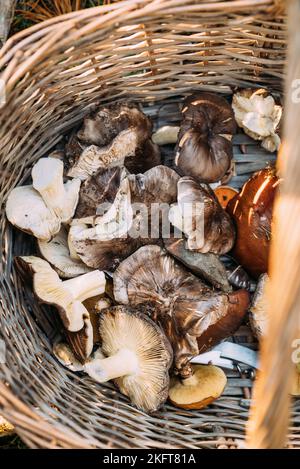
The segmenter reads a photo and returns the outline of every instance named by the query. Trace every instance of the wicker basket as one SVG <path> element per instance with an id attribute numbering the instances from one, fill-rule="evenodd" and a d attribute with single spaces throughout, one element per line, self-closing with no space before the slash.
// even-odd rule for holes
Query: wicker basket
<path id="1" fill-rule="evenodd" d="M 83 118 L 92 102 L 108 102 L 129 97 L 143 103 L 145 112 L 151 116 L 156 125 L 178 122 L 181 98 L 196 90 L 209 90 L 229 95 L 235 87 L 267 86 L 272 92 L 282 93 L 287 39 L 286 17 L 273 10 L 273 2 L 269 0 L 204 1 L 162 0 L 128 0 L 55 18 L 24 31 L 9 39 L 0 54 L 0 68 L 6 92 L 6 103 L 0 111 L 0 192 L 3 205 L 10 190 L 28 179 L 32 164 L 61 141 L 63 136 Z M 243 441 L 250 403 L 251 379 L 238 372 L 231 372 L 225 394 L 213 405 L 202 411 L 183 411 L 166 404 L 160 412 L 150 416 L 133 408 L 125 397 L 119 394 L 112 385 L 98 385 L 88 379 L 71 373 L 59 365 L 51 353 L 51 344 L 57 333 L 50 311 L 38 305 L 18 278 L 12 263 L 14 255 L 33 252 L 33 244 L 30 238 L 13 230 L 2 215 L 1 222 L 1 295 L 0 334 L 7 346 L 6 363 L 0 367 L 0 412 L 13 423 L 22 439 L 32 448 L 171 448 L 197 448 L 236 447 Z M 248 138 L 239 133 L 233 141 L 237 172 L 232 184 L 239 188 L 253 171 L 265 166 L 275 155 L 268 154 Z M 233 340 L 255 346 L 246 325 Z M 300 447 L 300 433 L 294 425 L 290 441 L 294 447 Z M 299 416 L 300 405 L 295 403 L 294 417 Z M 241 152 L 241 145 L 248 146 L 248 150 Z"/>

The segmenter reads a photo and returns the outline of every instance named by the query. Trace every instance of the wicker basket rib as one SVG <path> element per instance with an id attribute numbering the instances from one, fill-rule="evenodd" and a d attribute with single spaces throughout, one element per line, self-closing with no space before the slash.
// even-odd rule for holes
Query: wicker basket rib
<path id="1" fill-rule="evenodd" d="M 180 101 L 193 91 L 205 89 L 229 95 L 235 87 L 264 86 L 277 93 L 282 93 L 287 44 L 287 21 L 283 11 L 271 0 L 203 1 L 172 0 L 128 0 L 59 17 L 37 25 L 10 38 L 0 53 L 0 77 L 6 93 L 5 102 L 0 111 L 0 197 L 2 205 L 13 187 L 28 180 L 32 164 L 62 140 L 64 135 L 82 119 L 94 102 L 102 103 L 128 98 L 140 101 L 157 126 L 178 121 Z M 1 248 L 0 337 L 7 345 L 6 362 L 0 366 L 0 412 L 13 423 L 26 444 L 34 448 L 160 448 L 201 448 L 236 447 L 244 440 L 250 402 L 248 396 L 253 382 L 236 372 L 229 373 L 229 386 L 221 399 L 203 411 L 183 411 L 166 404 L 162 411 L 150 416 L 137 410 L 111 385 L 100 386 L 85 378 L 72 374 L 59 365 L 51 353 L 51 343 L 57 333 L 51 310 L 36 304 L 29 289 L 21 282 L 14 269 L 12 260 L 15 255 L 33 252 L 34 246 L 29 237 L 12 229 L 2 214 L 1 221 Z M 239 188 L 253 171 L 274 160 L 275 155 L 268 155 L 249 139 L 238 134 L 234 143 L 237 174 L 232 183 Z M 248 329 L 241 331 L 235 339 L 253 345 Z M 293 447 L 300 447 L 300 434 L 291 426 Z M 240 144 L 250 147 L 246 158 L 242 159 Z M 299 416 L 300 403 L 295 403 L 293 417 Z"/>

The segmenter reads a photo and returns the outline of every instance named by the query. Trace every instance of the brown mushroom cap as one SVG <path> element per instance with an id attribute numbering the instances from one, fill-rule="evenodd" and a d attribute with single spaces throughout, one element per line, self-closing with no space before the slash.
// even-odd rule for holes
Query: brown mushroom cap
<path id="1" fill-rule="evenodd" d="M 93 329 L 89 314 L 85 314 L 83 317 L 84 326 L 81 330 L 74 332 L 69 331 L 66 329 L 64 330 L 66 338 L 75 357 L 82 365 L 91 354 L 93 349 L 94 341 L 93 333 Z"/>
<path id="2" fill-rule="evenodd" d="M 114 274 L 114 296 L 116 301 L 123 304 L 136 305 L 150 303 L 155 306 L 148 314 L 163 328 L 173 347 L 175 359 L 175 371 L 184 376 L 190 374 L 189 361 L 193 356 L 199 354 L 199 346 L 208 348 L 212 346 L 212 340 L 216 343 L 231 335 L 239 327 L 248 307 L 249 297 L 248 293 L 243 290 L 228 294 L 213 291 L 197 278 L 189 272 L 158 246 L 144 246 L 122 262 Z M 206 333 L 205 340 L 201 338 Z"/>
<path id="3" fill-rule="evenodd" d="M 72 136 L 66 150 L 66 163 L 68 167 L 68 176 L 77 177 L 83 180 L 96 173 L 99 168 L 106 168 L 125 165 L 132 172 L 142 172 L 160 163 L 160 152 L 159 147 L 151 142 L 152 124 L 150 120 L 137 105 L 131 102 L 120 102 L 103 106 L 92 112 L 85 118 L 81 129 L 77 132 L 77 136 Z"/>
<path id="4" fill-rule="evenodd" d="M 103 353 L 107 358 L 96 360 L 85 366 L 85 371 L 98 382 L 105 382 L 113 379 L 122 393 L 130 398 L 131 402 L 139 408 L 147 412 L 154 412 L 167 400 L 169 384 L 169 371 L 173 358 L 172 349 L 164 333 L 143 311 L 123 306 L 116 306 L 103 311 L 100 317 L 99 326 Z"/>
<path id="5" fill-rule="evenodd" d="M 279 183 L 278 179 L 273 168 L 265 168 L 252 176 L 245 184 L 239 194 L 230 201 L 227 207 L 227 211 L 233 219 L 236 225 L 237 231 L 237 236 L 233 251 L 233 255 L 252 277 L 257 278 L 262 274 L 267 272 L 269 255 L 273 206 L 274 200 Z"/>
<path id="6" fill-rule="evenodd" d="M 218 257 L 218 256 L 212 253 L 207 253 L 203 254 L 199 252 L 189 250 L 186 246 L 186 238 L 179 238 L 171 237 L 164 239 L 164 245 L 166 250 L 174 257 L 188 268 L 192 272 L 206 281 L 214 287 L 222 290 L 226 292 L 230 292 L 231 288 L 227 278 L 227 273 L 225 267 Z"/>
<path id="7" fill-rule="evenodd" d="M 178 210 L 182 218 L 183 230 L 187 237 L 187 245 L 189 249 L 204 253 L 210 252 L 216 254 L 224 254 L 230 251 L 234 245 L 235 237 L 235 231 L 233 223 L 229 215 L 221 207 L 212 189 L 207 184 L 200 184 L 190 177 L 184 177 L 179 179 L 178 184 Z M 170 211 L 170 218 L 173 223 L 172 214 L 172 208 Z"/>
<path id="8" fill-rule="evenodd" d="M 212 183 L 222 179 L 230 167 L 233 153 L 231 140 L 236 131 L 236 125 L 232 108 L 228 102 L 221 96 L 211 93 L 200 93 L 190 97 L 184 102 L 182 113 L 183 117 L 180 129 L 176 151 L 175 163 L 180 174 L 191 176 L 201 182 Z"/>
<path id="9" fill-rule="evenodd" d="M 80 219 L 92 216 L 93 218 L 97 213 L 97 209 L 101 204 L 108 203 L 113 203 L 120 186 L 121 182 L 126 176 L 126 169 L 119 167 L 105 169 L 101 167 L 96 174 L 88 178 L 82 183 L 79 194 L 79 200 L 74 217 L 76 219 Z"/>
<path id="10" fill-rule="evenodd" d="M 189 409 L 201 409 L 207 406 L 220 397 L 224 390 L 227 382 L 226 376 L 222 369 L 211 365 L 193 365 L 193 375 L 190 377 L 182 380 L 178 378 L 173 378 L 171 381 L 169 393 L 169 399 L 173 405 L 180 408 Z"/>

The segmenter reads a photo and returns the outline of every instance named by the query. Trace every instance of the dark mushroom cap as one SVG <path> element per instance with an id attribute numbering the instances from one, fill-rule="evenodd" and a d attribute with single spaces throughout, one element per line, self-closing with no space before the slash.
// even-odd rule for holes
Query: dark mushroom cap
<path id="1" fill-rule="evenodd" d="M 84 326 L 81 330 L 74 332 L 69 331 L 66 329 L 64 329 L 65 336 L 76 359 L 81 363 L 85 363 L 86 359 L 91 355 L 93 347 L 93 328 L 88 313 L 83 317 Z"/>
<path id="2" fill-rule="evenodd" d="M 232 249 L 235 239 L 235 232 L 234 225 L 230 217 L 221 207 L 212 189 L 207 184 L 199 184 L 193 178 L 185 176 L 178 181 L 178 205 L 184 215 L 183 220 L 185 227 L 187 222 L 190 231 L 185 233 L 188 238 L 188 247 L 193 250 L 204 253 L 210 252 L 219 255 L 227 253 Z M 203 235 L 198 240 L 194 237 L 197 233 L 197 227 L 201 230 Z M 191 211 L 185 212 L 187 203 L 196 208 Z M 186 217 L 190 217 L 189 221 Z"/>
<path id="3" fill-rule="evenodd" d="M 148 412 L 152 412 L 158 409 L 163 405 L 167 398 L 169 389 L 169 370 L 173 361 L 173 354 L 171 346 L 164 332 L 147 316 L 147 306 L 138 309 L 120 305 L 109 308 L 103 311 L 99 319 L 99 331 L 102 344 L 102 350 L 105 356 L 109 357 L 114 355 L 122 349 L 129 349 L 137 355 L 139 363 L 139 371 L 132 375 L 126 375 L 114 380 L 122 393 L 130 398 L 131 402 L 139 408 Z"/>
<path id="4" fill-rule="evenodd" d="M 210 253 L 203 254 L 199 252 L 189 250 L 186 246 L 186 239 L 181 237 L 181 238 L 170 237 L 164 239 L 164 246 L 169 253 L 183 264 L 192 272 L 216 288 L 227 292 L 231 290 L 227 277 L 227 273 L 225 267 L 217 255 Z"/>
<path id="5" fill-rule="evenodd" d="M 175 371 L 184 376 L 190 374 L 189 360 L 199 353 L 199 343 L 202 347 L 201 337 L 209 329 L 205 342 L 208 349 L 211 345 L 212 339 L 217 342 L 231 335 L 239 326 L 248 306 L 249 294 L 243 290 L 230 294 L 226 294 L 213 291 L 178 263 L 162 249 L 157 246 L 144 246 L 120 264 L 114 275 L 114 295 L 117 302 L 124 304 L 136 305 L 148 303 L 154 305 L 153 311 L 148 314 L 163 328 L 172 345 L 175 359 Z"/>
<path id="6" fill-rule="evenodd" d="M 77 176 L 83 179 L 93 174 L 101 167 L 105 168 L 124 165 L 131 172 L 136 173 L 143 172 L 159 164 L 161 160 L 159 147 L 151 141 L 152 129 L 152 122 L 142 111 L 139 106 L 131 102 L 119 102 L 98 108 L 85 117 L 82 127 L 76 134 L 72 136 L 66 147 L 66 165 L 68 169 L 67 174 L 72 177 Z"/>
<path id="7" fill-rule="evenodd" d="M 126 171 L 120 167 L 115 167 L 113 168 L 100 168 L 94 176 L 91 176 L 82 183 L 79 194 L 79 199 L 74 218 L 78 219 L 96 215 L 98 207 L 102 204 L 114 202 L 116 195 L 120 186 L 121 180 L 125 177 Z"/>
<path id="8" fill-rule="evenodd" d="M 240 193 L 228 203 L 227 210 L 235 222 L 237 230 L 237 237 L 234 247 L 233 254 L 236 259 L 246 270 L 252 277 L 257 278 L 263 273 L 267 272 L 268 268 L 269 251 L 271 238 L 272 213 L 274 200 L 279 181 L 273 168 L 265 168 L 252 176 L 244 185 Z"/>
<path id="9" fill-rule="evenodd" d="M 176 156 L 175 163 L 180 174 L 192 176 L 201 182 L 211 183 L 218 181 L 223 178 L 230 167 L 233 153 L 231 140 L 236 131 L 236 125 L 233 111 L 229 103 L 221 96 L 211 93 L 201 93 L 189 97 L 184 103 L 182 113 L 183 117 L 180 129 L 176 151 Z"/>

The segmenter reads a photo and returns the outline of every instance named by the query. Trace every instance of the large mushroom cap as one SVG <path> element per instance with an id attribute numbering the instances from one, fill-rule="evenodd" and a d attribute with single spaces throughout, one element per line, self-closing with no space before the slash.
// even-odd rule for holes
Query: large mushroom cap
<path id="1" fill-rule="evenodd" d="M 211 365 L 195 365 L 193 368 L 193 375 L 189 378 L 186 379 L 172 378 L 169 394 L 170 402 L 177 407 L 187 409 L 202 409 L 220 397 L 223 392 L 227 382 L 226 376 L 222 369 Z"/>
<path id="2" fill-rule="evenodd" d="M 157 246 L 144 246 L 121 263 L 114 274 L 114 296 L 116 301 L 123 304 L 136 305 L 150 303 L 155 306 L 152 311 L 149 307 L 149 315 L 163 328 L 173 347 L 175 359 L 175 371 L 179 372 L 182 376 L 190 373 L 188 362 L 191 358 L 199 353 L 199 347 L 208 349 L 218 342 L 233 334 L 240 325 L 248 307 L 249 299 L 248 293 L 243 290 L 228 294 L 213 291 L 178 263 L 162 249 Z"/>
<path id="3" fill-rule="evenodd" d="M 262 274 L 267 272 L 271 237 L 272 219 L 273 205 L 277 189 L 279 185 L 279 181 L 273 168 L 268 167 L 254 174 L 244 185 L 240 193 L 230 201 L 227 207 L 228 212 L 235 222 L 237 230 L 237 236 L 233 251 L 233 255 L 252 277 L 257 278 Z"/>
<path id="4" fill-rule="evenodd" d="M 187 245 L 189 249 L 204 253 L 224 254 L 230 251 L 234 245 L 235 237 L 235 232 L 234 225 L 230 217 L 221 207 L 214 193 L 208 185 L 197 183 L 192 177 L 181 177 L 178 182 L 178 205 L 174 205 L 171 209 L 169 215 L 172 224 L 183 231 L 187 237 Z"/>
<path id="5" fill-rule="evenodd" d="M 169 384 L 169 369 L 172 363 L 172 349 L 162 330 L 144 314 L 131 308 L 122 306 L 115 306 L 103 312 L 99 320 L 100 325 L 99 329 L 102 342 L 102 351 L 107 358 L 94 361 L 84 367 L 87 373 L 98 382 L 103 382 L 114 379 L 121 392 L 130 398 L 131 402 L 144 411 L 152 412 L 158 409 L 167 399 Z"/>
<path id="6" fill-rule="evenodd" d="M 231 140 L 236 131 L 236 126 L 233 112 L 231 107 L 227 101 L 222 97 L 212 93 L 201 93 L 190 97 L 184 103 L 182 112 L 183 116 L 178 139 L 175 163 L 180 174 L 191 176 L 201 182 L 211 183 L 222 179 L 230 167 L 233 153 Z"/>
<path id="7" fill-rule="evenodd" d="M 128 102 L 120 102 L 101 107 L 93 112 L 84 119 L 83 125 L 76 136 L 72 136 L 66 151 L 68 171 L 68 175 L 72 177 L 78 177 L 83 180 L 97 172 L 99 168 L 110 168 L 123 165 L 133 172 L 142 172 L 160 163 L 160 152 L 158 146 L 151 142 L 152 123 L 136 104 Z"/>

